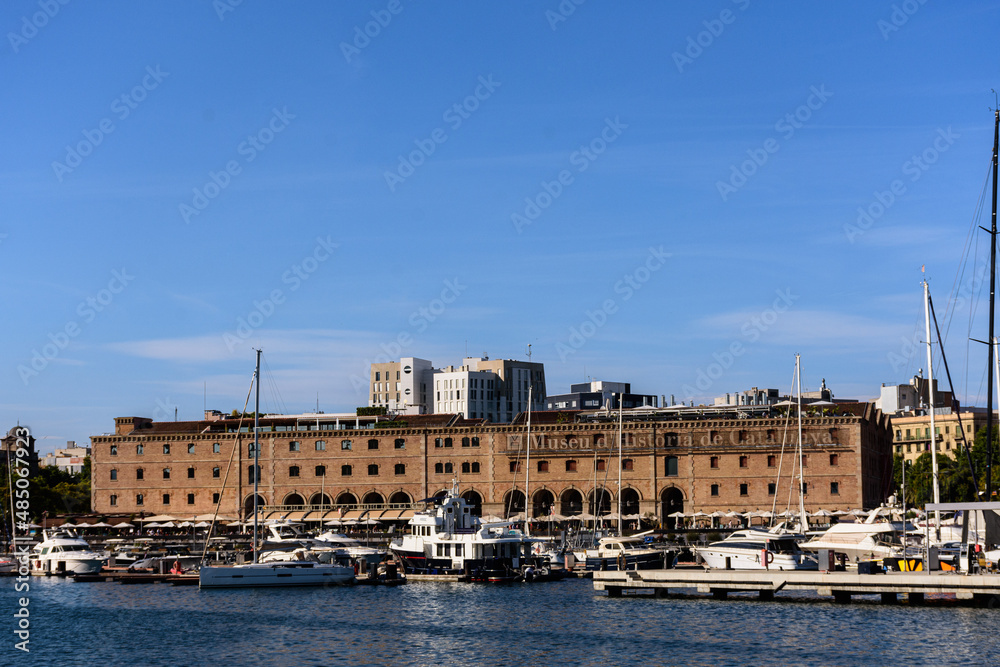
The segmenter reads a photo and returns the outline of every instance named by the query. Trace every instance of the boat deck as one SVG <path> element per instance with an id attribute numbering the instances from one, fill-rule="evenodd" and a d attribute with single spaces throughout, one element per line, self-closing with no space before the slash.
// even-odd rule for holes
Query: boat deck
<path id="1" fill-rule="evenodd" d="M 665 570 L 598 571 L 593 573 L 595 590 L 606 591 L 612 597 L 620 597 L 626 591 L 650 591 L 659 596 L 666 596 L 670 589 L 694 589 L 699 593 L 710 594 L 717 599 L 725 599 L 729 592 L 757 592 L 761 599 L 773 599 L 778 592 L 806 591 L 847 604 L 854 595 L 879 595 L 884 603 L 895 603 L 901 593 L 906 595 L 910 604 L 921 604 L 927 594 L 954 595 L 957 600 L 976 600 L 1000 607 L 1000 574 L 960 574 L 952 572 L 891 572 L 875 574 L 861 574 L 850 572 L 727 570 L 695 568 L 680 568 Z"/>

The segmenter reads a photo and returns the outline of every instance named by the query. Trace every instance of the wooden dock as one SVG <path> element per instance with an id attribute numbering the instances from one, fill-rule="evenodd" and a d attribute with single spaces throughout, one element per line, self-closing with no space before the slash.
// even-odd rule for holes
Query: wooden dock
<path id="1" fill-rule="evenodd" d="M 891 572 L 876 574 L 860 574 L 848 572 L 728 570 L 707 570 L 700 568 L 680 568 L 667 570 L 607 571 L 594 572 L 594 590 L 606 591 L 610 597 L 621 597 L 625 591 L 650 592 L 659 597 L 665 597 L 670 589 L 693 589 L 699 593 L 712 595 L 715 599 L 725 599 L 730 592 L 756 592 L 762 600 L 771 600 L 780 592 L 811 592 L 823 597 L 832 597 L 835 602 L 850 603 L 852 596 L 879 595 L 883 603 L 896 603 L 899 595 L 906 595 L 909 604 L 922 604 L 927 594 L 952 595 L 958 600 L 973 601 L 1000 608 L 1000 574 L 960 574 L 952 572 Z"/>

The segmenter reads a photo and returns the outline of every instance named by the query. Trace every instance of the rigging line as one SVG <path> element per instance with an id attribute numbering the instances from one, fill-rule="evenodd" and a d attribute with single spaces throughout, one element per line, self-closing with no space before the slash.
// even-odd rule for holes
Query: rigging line
<path id="1" fill-rule="evenodd" d="M 963 249 L 961 264 L 961 275 L 963 275 L 966 267 L 973 240 L 978 244 L 978 236 L 979 222 L 982 218 L 982 214 L 985 204 L 989 179 L 992 172 L 992 154 L 990 160 L 979 199 L 970 222 L 969 229 Z M 949 293 L 945 312 L 942 319 L 946 322 L 945 331 L 947 337 L 952 313 L 951 309 L 957 299 L 961 277 L 957 276 Z"/>
<path id="2" fill-rule="evenodd" d="M 972 244 L 978 237 L 977 231 L 986 200 L 987 186 L 992 169 L 992 159 L 991 159 L 979 198 L 972 217 L 963 250 L 961 264 L 963 273 L 964 268 L 967 263 Z M 943 318 L 944 321 L 948 322 L 950 318 L 950 309 L 959 291 L 960 278 L 957 277 L 948 296 L 947 304 Z"/>
<path id="3" fill-rule="evenodd" d="M 944 350 L 943 344 L 932 299 L 928 291 L 928 301 L 929 309 L 933 318 L 938 340 L 942 361 L 952 394 L 952 408 L 954 408 L 955 400 L 954 389 Z M 976 475 L 971 453 L 971 449 L 965 436 L 960 413 L 957 421 L 963 448 L 966 453 L 974 488 L 978 489 L 978 484 L 976 480 Z M 936 447 L 936 438 L 933 445 Z M 935 406 L 931 406 L 932 411 Z"/>
<path id="4" fill-rule="evenodd" d="M 219 494 L 219 499 L 216 505 L 212 521 L 207 532 L 200 562 L 204 563 L 215 523 L 216 523 L 223 500 L 228 479 L 232 466 L 235 455 L 241 445 L 242 424 L 245 418 L 246 412 L 251 394 L 254 386 L 254 381 L 258 381 L 255 369 L 254 378 L 251 382 L 242 412 L 237 427 L 236 435 L 224 478 L 222 482 L 221 492 Z M 237 499 L 239 502 L 239 490 L 237 493 Z M 255 468 L 254 472 L 255 476 L 258 472 Z M 256 535 L 252 538 L 256 541 Z"/>

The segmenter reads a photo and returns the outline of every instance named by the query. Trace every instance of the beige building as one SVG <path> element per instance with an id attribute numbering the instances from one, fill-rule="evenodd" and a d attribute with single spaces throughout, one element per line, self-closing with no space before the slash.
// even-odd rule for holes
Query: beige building
<path id="1" fill-rule="evenodd" d="M 963 438 L 967 439 L 970 447 L 974 441 L 976 432 L 986 424 L 986 411 L 969 411 L 960 413 L 935 414 L 935 439 L 937 452 L 946 454 L 954 457 L 961 454 L 963 446 Z M 891 416 L 894 453 L 901 456 L 908 462 L 912 462 L 922 454 L 930 451 L 931 439 L 930 414 Z"/>
<path id="2" fill-rule="evenodd" d="M 620 501 L 625 514 L 645 514 L 665 523 L 672 512 L 717 511 L 783 508 L 792 491 L 791 463 L 795 457 L 790 442 L 782 443 L 787 420 L 777 417 L 738 419 L 723 413 L 686 419 L 664 413 L 624 423 L 620 459 L 617 422 L 603 413 L 558 411 L 533 414 L 529 464 L 524 423 L 496 424 L 445 414 L 405 416 L 383 423 L 384 418 L 325 415 L 271 416 L 261 419 L 259 470 L 253 467 L 252 424 L 210 412 L 202 422 L 157 422 L 141 417 L 117 417 L 113 435 L 92 436 L 92 502 L 96 513 L 196 515 L 211 512 L 219 502 L 223 513 L 245 516 L 253 503 L 253 477 L 258 475 L 260 503 L 269 512 L 299 512 L 293 518 L 319 518 L 335 513 L 369 511 L 374 518 L 396 518 L 420 500 L 443 492 L 456 477 L 465 496 L 485 513 L 507 515 L 525 508 L 525 472 L 530 476 L 530 506 L 533 515 L 615 511 Z M 887 418 L 870 405 L 838 406 L 839 416 L 806 417 L 803 421 L 806 506 L 809 511 L 876 507 L 890 494 L 892 438 Z"/>

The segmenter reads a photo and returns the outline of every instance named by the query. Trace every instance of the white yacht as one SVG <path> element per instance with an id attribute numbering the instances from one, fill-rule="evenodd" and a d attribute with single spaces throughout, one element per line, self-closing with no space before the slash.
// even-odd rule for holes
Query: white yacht
<path id="1" fill-rule="evenodd" d="M 695 547 L 694 551 L 708 568 L 748 570 L 818 570 L 817 560 L 810 555 L 804 554 L 795 539 L 788 536 L 755 529 L 736 530 L 724 539 L 702 547 Z"/>
<path id="2" fill-rule="evenodd" d="M 51 574 L 94 574 L 100 571 L 107 558 L 107 554 L 93 550 L 87 542 L 76 534 L 73 530 L 56 528 L 43 530 L 43 541 L 34 547 L 31 556 L 31 573 L 36 575 Z"/>
<path id="3" fill-rule="evenodd" d="M 880 512 L 875 509 L 863 523 L 851 522 L 843 522 L 833 525 L 824 533 L 800 545 L 802 549 L 813 552 L 825 549 L 844 555 L 853 563 L 869 560 L 880 560 L 884 558 L 903 556 L 906 550 L 902 538 L 906 534 L 905 526 L 899 522 L 892 522 L 880 517 Z"/>
<path id="4" fill-rule="evenodd" d="M 408 524 L 409 533 L 391 543 L 390 550 L 401 563 L 406 575 L 424 575 L 448 577 L 462 576 L 474 581 L 502 582 L 534 577 L 536 573 L 548 575 L 545 564 L 531 555 L 533 545 L 540 541 L 524 535 L 521 531 L 511 528 L 512 522 L 483 523 L 479 517 L 472 515 L 470 507 L 459 494 L 456 482 L 451 491 L 442 497 L 431 499 L 433 506 L 415 514 Z M 529 571 L 532 577 L 524 577 Z"/>

